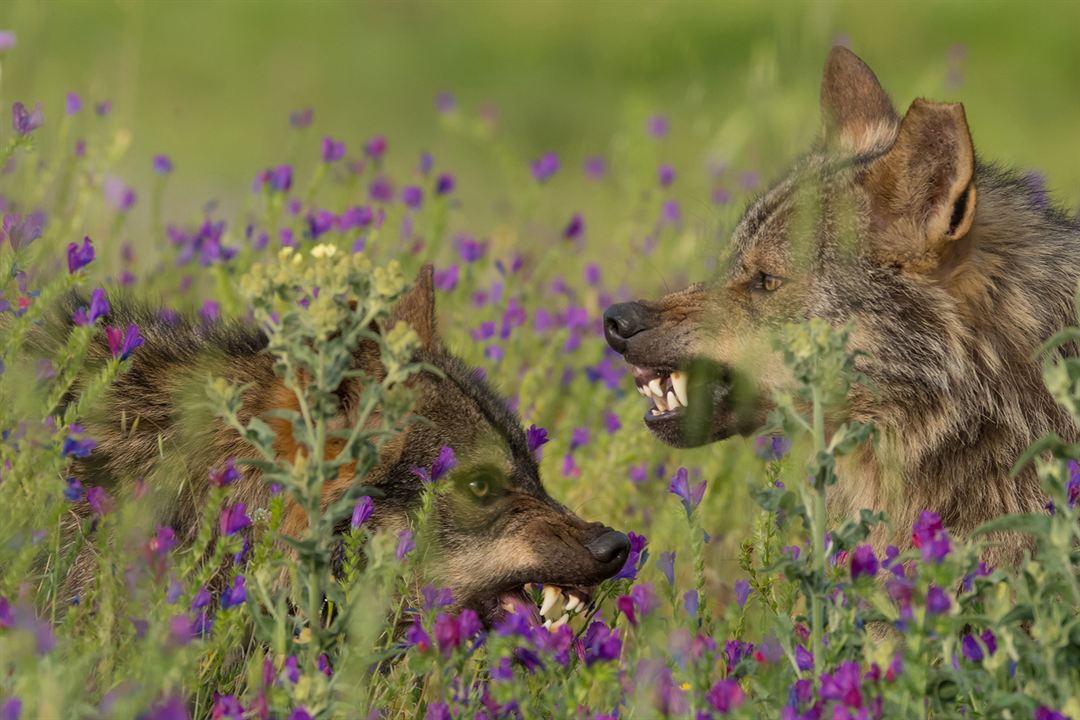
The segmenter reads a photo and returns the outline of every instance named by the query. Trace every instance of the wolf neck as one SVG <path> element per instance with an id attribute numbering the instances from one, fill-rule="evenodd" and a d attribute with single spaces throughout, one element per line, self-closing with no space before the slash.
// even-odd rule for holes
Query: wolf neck
<path id="1" fill-rule="evenodd" d="M 1045 501 L 1032 468 L 1013 478 L 1010 471 L 1022 451 L 1048 431 L 1067 439 L 1077 439 L 1077 428 L 1045 389 L 1037 347 L 1054 333 L 1077 322 L 1073 302 L 1080 270 L 1080 226 L 1048 206 L 1042 189 L 1025 178 L 980 165 L 976 174 L 979 202 L 972 230 L 941 267 L 932 292 L 935 321 L 947 350 L 934 378 L 917 396 L 898 394 L 891 410 L 874 419 L 882 435 L 879 449 L 841 462 L 836 510 L 845 513 L 869 506 L 887 510 L 897 534 L 890 540 L 903 546 L 912 523 L 922 509 L 937 510 L 955 534 L 964 534 L 988 519 L 1007 513 L 1041 511 Z M 1060 350 L 1071 357 L 1080 351 L 1074 343 Z"/>

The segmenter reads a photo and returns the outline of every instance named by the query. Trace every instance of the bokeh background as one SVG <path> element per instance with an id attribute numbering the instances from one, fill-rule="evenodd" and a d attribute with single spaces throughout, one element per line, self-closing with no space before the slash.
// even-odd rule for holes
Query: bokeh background
<path id="1" fill-rule="evenodd" d="M 399 184 L 416 181 L 419 158 L 426 150 L 457 181 L 444 232 L 380 241 L 379 259 L 432 260 L 442 270 L 461 263 L 461 284 L 439 296 L 443 333 L 472 362 L 482 366 L 511 395 L 524 417 L 552 431 L 544 468 L 551 491 L 589 517 L 648 533 L 656 551 L 687 544 L 677 502 L 667 496 L 667 480 L 680 464 L 710 481 L 704 521 L 712 536 L 710 574 L 720 595 L 730 586 L 739 542 L 754 517 L 742 479 L 761 475 L 748 441 L 677 453 L 657 445 L 641 426 L 642 403 L 597 334 L 599 315 L 612 299 L 653 296 L 706 274 L 748 199 L 817 136 L 819 75 L 829 46 L 846 43 L 873 67 L 901 112 L 915 96 L 963 101 L 980 155 L 1027 171 L 1072 213 L 1080 200 L 1080 3 L 616 2 L 129 2 L 8 0 L 0 5 L 0 27 L 15 31 L 18 44 L 1 59 L 0 101 L 42 102 L 48 127 L 63 118 L 65 93 L 76 90 L 85 103 L 66 137 L 131 138 L 126 152 L 112 170 L 140 197 L 122 224 L 106 205 L 80 229 L 96 239 L 102 276 L 115 277 L 124 266 L 137 278 L 136 291 L 193 309 L 216 297 L 229 313 L 228 271 L 190 275 L 151 218 L 152 156 L 165 152 L 176 166 L 163 197 L 165 218 L 193 224 L 209 212 L 228 221 L 227 244 L 245 245 L 244 222 L 257 172 L 283 162 L 296 165 L 298 194 L 319 164 L 319 142 L 325 134 L 344 141 L 354 156 L 373 135 L 387 137 L 386 170 Z M 510 296 L 521 301 L 532 327 L 540 309 L 559 315 L 580 307 L 588 314 L 587 332 L 513 337 L 502 343 L 476 340 L 482 322 L 500 322 Z M 560 158 L 560 170 L 542 185 L 530 174 L 530 163 L 549 151 Z M 482 262 L 463 264 L 457 239 L 465 234 L 488 246 Z M 289 126 L 289 113 L 311 107 L 313 126 L 301 132 Z M 505 279 L 493 261 L 525 260 L 521 274 Z M 55 133 L 38 132 L 44 153 L 64 153 Z M 591 157 L 603 158 L 603 178 L 590 177 L 583 165 Z M 500 301 L 477 304 L 473 293 L 503 291 Z M 660 166 L 669 165 L 676 179 L 666 188 L 657 180 Z M 386 211 L 395 228 L 406 215 L 398 203 Z M 564 238 L 575 215 L 583 221 L 579 238 Z M 365 201 L 362 188 L 330 210 Z M 110 101 L 109 115 L 97 118 L 92 106 Z M 0 189 L 22 177 L 16 172 L 0 179 Z M 578 428 L 587 429 L 588 443 L 573 442 Z"/>

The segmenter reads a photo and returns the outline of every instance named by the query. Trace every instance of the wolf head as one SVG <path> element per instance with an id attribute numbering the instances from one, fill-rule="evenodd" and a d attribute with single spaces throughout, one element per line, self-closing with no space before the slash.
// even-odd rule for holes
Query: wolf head
<path id="1" fill-rule="evenodd" d="M 967 318 L 993 289 L 998 260 L 973 240 L 978 208 L 975 157 L 963 106 L 915 100 L 901 119 L 870 69 L 850 51 L 837 46 L 828 56 L 821 91 L 821 141 L 780 180 L 746 209 L 727 246 L 727 258 L 717 276 L 656 300 L 616 304 L 604 313 L 607 343 L 631 364 L 639 391 L 650 403 L 644 422 L 658 437 L 675 446 L 698 445 L 754 431 L 766 422 L 772 394 L 790 380 L 769 338 L 776 326 L 817 316 L 838 324 L 855 321 L 854 344 L 871 355 L 860 368 L 886 397 L 851 397 L 852 411 L 872 416 L 882 402 L 922 404 L 934 402 L 950 378 L 952 360 L 970 323 Z M 1017 322 L 1025 331 L 1033 325 L 1029 316 Z"/>
<path id="2" fill-rule="evenodd" d="M 570 610 L 590 602 L 592 587 L 620 571 L 631 549 L 627 536 L 597 522 L 586 522 L 548 495 L 541 481 L 537 463 L 519 419 L 485 381 L 482 372 L 469 368 L 445 348 L 437 333 L 431 266 L 424 266 L 413 288 L 394 311 L 394 319 L 408 322 L 418 333 L 423 344 L 415 359 L 433 368 L 415 380 L 416 401 L 413 412 L 421 418 L 385 447 L 377 467 L 362 481 L 379 489 L 384 495 L 375 500 L 374 525 L 392 530 L 406 527 L 407 516 L 415 510 L 425 489 L 424 471 L 430 471 L 445 447 L 452 448 L 457 464 L 434 484 L 435 500 L 424 579 L 451 590 L 455 606 L 473 608 L 485 623 L 495 622 L 508 608 L 531 602 L 525 588 L 531 584 L 543 584 L 549 596 L 558 588 Z"/>

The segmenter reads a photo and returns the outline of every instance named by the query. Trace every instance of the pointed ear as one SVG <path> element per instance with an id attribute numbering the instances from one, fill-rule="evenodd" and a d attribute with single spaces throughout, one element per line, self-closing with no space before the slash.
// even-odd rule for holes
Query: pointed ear
<path id="1" fill-rule="evenodd" d="M 902 121 L 894 144 L 887 153 L 873 162 L 865 180 L 871 199 L 872 222 L 881 240 L 881 249 L 893 263 L 918 271 L 932 270 L 945 252 L 971 229 L 976 207 L 976 190 L 974 182 L 974 150 L 963 106 L 959 104 L 934 103 L 917 98 L 912 104 Z"/>
<path id="2" fill-rule="evenodd" d="M 893 137 L 898 119 L 890 101 L 874 74 L 864 62 L 848 49 L 836 45 L 829 53 L 825 67 L 821 90 L 822 133 L 826 145 L 839 148 L 852 153 L 859 154 L 872 151 L 887 144 Z"/>
<path id="3" fill-rule="evenodd" d="M 398 302 L 391 314 L 391 325 L 399 320 L 403 321 L 410 325 L 420 337 L 423 347 L 430 348 L 437 343 L 437 327 L 435 313 L 435 294 L 433 278 L 433 265 L 429 263 L 421 267 L 411 288 Z"/>

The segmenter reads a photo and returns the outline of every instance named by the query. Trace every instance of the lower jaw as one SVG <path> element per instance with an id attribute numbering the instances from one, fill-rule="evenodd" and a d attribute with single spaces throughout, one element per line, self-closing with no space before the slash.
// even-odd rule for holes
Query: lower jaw
<path id="1" fill-rule="evenodd" d="M 647 411 L 644 417 L 645 426 L 659 439 L 669 445 L 680 448 L 688 448 L 701 446 L 726 439 L 738 433 L 734 429 L 717 427 L 709 418 L 705 418 L 696 423 L 694 417 L 688 417 L 686 409 L 679 409 L 652 416 L 652 410 Z"/>

